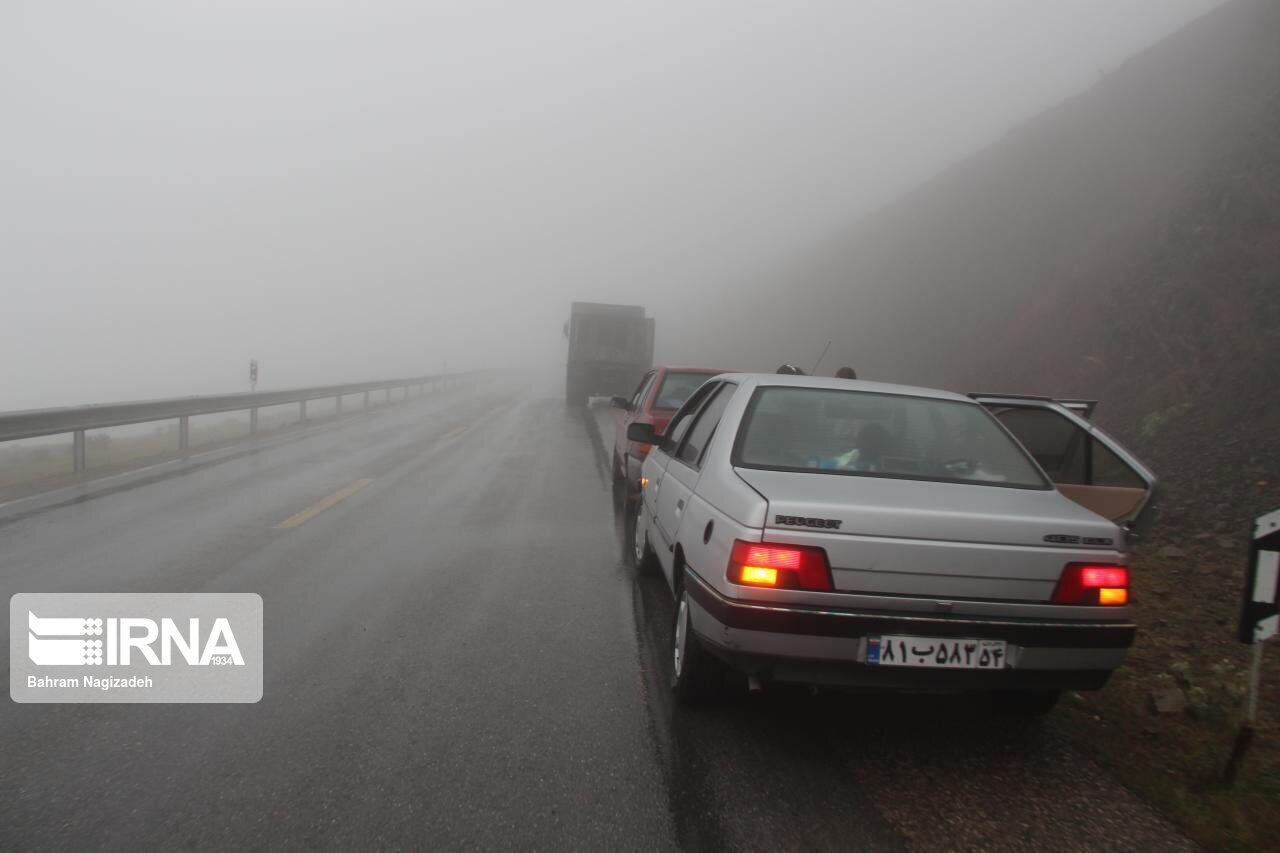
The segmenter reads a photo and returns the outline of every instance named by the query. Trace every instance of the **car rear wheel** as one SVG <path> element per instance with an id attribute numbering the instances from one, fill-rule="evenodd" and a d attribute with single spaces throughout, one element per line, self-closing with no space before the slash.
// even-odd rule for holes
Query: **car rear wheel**
<path id="1" fill-rule="evenodd" d="M 637 500 L 637 509 L 633 517 L 632 525 L 633 531 L 633 563 L 639 574 L 650 574 L 655 572 L 657 559 L 650 546 L 647 531 L 647 527 L 643 505 Z"/>
<path id="2" fill-rule="evenodd" d="M 615 509 L 621 510 L 629 516 L 632 509 L 627 505 L 627 484 L 620 468 L 617 457 L 613 454 L 611 465 L 611 492 Z"/>
<path id="3" fill-rule="evenodd" d="M 671 682 L 673 691 L 682 704 L 692 706 L 709 703 L 719 695 L 724 685 L 725 668 L 723 663 L 708 652 L 693 630 L 688 593 L 682 587 L 677 601 L 675 623 L 672 633 L 672 671 Z"/>

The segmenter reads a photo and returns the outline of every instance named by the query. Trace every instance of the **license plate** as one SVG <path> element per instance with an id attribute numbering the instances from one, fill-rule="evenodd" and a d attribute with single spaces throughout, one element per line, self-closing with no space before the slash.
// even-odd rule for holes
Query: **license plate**
<path id="1" fill-rule="evenodd" d="M 994 640 L 925 637 L 897 635 L 872 635 L 867 638 L 867 665 L 956 669 L 1002 669 L 1006 661 L 1006 642 Z"/>

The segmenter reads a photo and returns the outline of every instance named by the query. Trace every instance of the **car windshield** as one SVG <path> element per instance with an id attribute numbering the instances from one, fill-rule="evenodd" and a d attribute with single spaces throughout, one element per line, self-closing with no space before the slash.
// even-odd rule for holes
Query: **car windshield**
<path id="1" fill-rule="evenodd" d="M 1026 488 L 1048 488 L 1048 484 L 1027 454 L 980 405 L 958 401 L 843 390 L 775 386 L 758 389 L 739 433 L 735 464 L 750 467 L 997 485 Z"/>
<path id="2" fill-rule="evenodd" d="M 653 408 L 673 411 L 680 408 L 693 392 L 714 374 L 705 372 L 694 372 L 682 371 L 667 373 L 655 397 Z"/>

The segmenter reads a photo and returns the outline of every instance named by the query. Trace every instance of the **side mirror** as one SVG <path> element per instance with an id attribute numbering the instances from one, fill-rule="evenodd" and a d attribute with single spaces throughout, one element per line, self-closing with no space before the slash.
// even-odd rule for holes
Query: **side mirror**
<path id="1" fill-rule="evenodd" d="M 627 437 L 628 441 L 653 445 L 657 445 L 661 439 L 655 433 L 653 425 L 649 423 L 633 422 L 627 426 Z"/>
<path id="2" fill-rule="evenodd" d="M 625 411 L 630 411 L 631 407 L 629 399 L 623 396 L 616 395 L 611 397 L 610 404 L 613 407 L 621 409 Z"/>

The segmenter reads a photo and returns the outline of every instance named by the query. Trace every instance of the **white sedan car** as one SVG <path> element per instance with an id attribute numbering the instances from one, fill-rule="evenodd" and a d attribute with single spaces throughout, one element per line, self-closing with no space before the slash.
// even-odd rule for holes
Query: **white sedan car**
<path id="1" fill-rule="evenodd" d="M 754 688 L 773 682 L 928 691 L 991 691 L 1004 694 L 1015 708 L 1047 711 L 1061 690 L 1099 688 L 1122 662 L 1136 632 L 1130 617 L 1126 536 L 1152 496 L 1155 479 L 1144 466 L 1087 420 L 1091 404 L 1007 395 L 968 397 L 942 391 L 850 380 L 768 374 L 725 374 L 710 379 L 680 408 L 661 437 L 648 424 L 632 424 L 628 438 L 655 445 L 643 465 L 635 531 L 637 565 L 660 566 L 676 599 L 672 684 L 680 699 L 693 702 L 717 691 L 730 671 L 745 674 Z"/>

